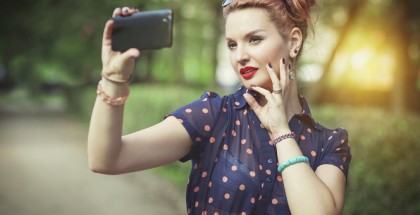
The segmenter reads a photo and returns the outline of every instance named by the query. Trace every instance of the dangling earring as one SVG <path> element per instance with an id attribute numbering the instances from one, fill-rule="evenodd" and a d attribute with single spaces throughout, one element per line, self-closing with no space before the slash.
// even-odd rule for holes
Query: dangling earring
<path id="1" fill-rule="evenodd" d="M 296 78 L 294 70 L 294 66 L 291 65 L 293 64 L 289 64 L 289 78 L 290 80 L 294 80 Z"/>

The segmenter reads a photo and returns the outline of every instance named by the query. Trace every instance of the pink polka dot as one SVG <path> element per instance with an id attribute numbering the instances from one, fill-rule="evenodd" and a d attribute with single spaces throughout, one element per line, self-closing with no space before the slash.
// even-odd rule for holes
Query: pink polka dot
<path id="1" fill-rule="evenodd" d="M 212 188 L 212 182 L 211 180 L 208 184 L 209 189 L 211 186 Z"/>
<path id="2" fill-rule="evenodd" d="M 202 214 L 203 215 L 207 215 L 207 211 L 203 211 Z"/>
<path id="3" fill-rule="evenodd" d="M 315 151 L 311 151 L 311 156 L 316 157 L 317 153 Z"/>
<path id="4" fill-rule="evenodd" d="M 209 92 L 206 93 L 208 94 L 206 95 L 211 96 L 211 93 Z"/>
<path id="5" fill-rule="evenodd" d="M 239 102 L 235 102 L 236 107 L 237 106 L 241 104 Z"/>
<path id="6" fill-rule="evenodd" d="M 197 137 L 195 138 L 196 142 L 201 142 L 201 138 L 199 137 Z"/>
<path id="7" fill-rule="evenodd" d="M 178 119 L 178 121 L 182 124 L 184 121 L 182 119 Z"/>
<path id="8" fill-rule="evenodd" d="M 209 141 L 211 142 L 209 143 L 215 143 L 215 141 L 216 141 L 214 137 L 211 137 Z"/>
<path id="9" fill-rule="evenodd" d="M 209 196 L 208 203 L 212 203 L 214 200 L 211 196 L 210 198 Z"/>
<path id="10" fill-rule="evenodd" d="M 211 127 L 209 125 L 205 125 L 204 128 L 205 131 L 210 131 L 211 129 Z"/>
<path id="11" fill-rule="evenodd" d="M 194 191 L 196 194 L 199 190 L 199 187 L 197 185 L 194 189 Z"/>
<path id="12" fill-rule="evenodd" d="M 259 170 L 262 170 L 263 168 L 263 166 L 261 165 L 259 165 Z"/>
<path id="13" fill-rule="evenodd" d="M 278 203 L 278 201 L 275 197 L 274 199 L 273 197 L 272 202 L 273 205 L 277 205 Z"/>
<path id="14" fill-rule="evenodd" d="M 312 133 L 312 129 L 311 128 L 307 128 L 307 132 Z"/>
<path id="15" fill-rule="evenodd" d="M 205 98 L 201 101 L 207 101 L 208 99 L 209 98 Z"/>
<path id="16" fill-rule="evenodd" d="M 282 180 L 283 180 L 281 175 L 278 175 L 277 177 L 277 181 L 282 182 Z"/>
<path id="17" fill-rule="evenodd" d="M 234 165 L 231 167 L 232 171 L 237 171 L 237 169 L 238 169 L 236 165 Z"/>
<path id="18" fill-rule="evenodd" d="M 300 138 L 301 140 L 305 140 L 307 138 L 303 135 L 301 135 Z"/>
<path id="19" fill-rule="evenodd" d="M 227 146 L 229 145 L 225 144 L 224 143 L 223 148 L 226 152 L 227 151 L 229 147 Z"/>
<path id="20" fill-rule="evenodd" d="M 266 172 L 267 175 L 271 175 L 271 170 L 267 169 Z"/>
<path id="21" fill-rule="evenodd" d="M 246 149 L 247 154 L 251 155 L 253 152 L 252 150 L 248 148 L 247 151 Z"/>
<path id="22" fill-rule="evenodd" d="M 327 139 L 330 140 L 332 139 L 332 136 L 331 136 Z"/>
<path id="23" fill-rule="evenodd" d="M 246 109 L 243 114 L 246 115 L 247 115 L 248 111 Z"/>
<path id="24" fill-rule="evenodd" d="M 263 128 L 264 128 L 263 124 L 260 124 L 260 127 Z"/>
<path id="25" fill-rule="evenodd" d="M 222 181 L 226 183 L 228 180 L 228 179 L 225 175 L 222 179 Z"/>
<path id="26" fill-rule="evenodd" d="M 195 207 L 197 208 L 199 204 L 199 202 L 197 200 L 195 203 Z"/>
<path id="27" fill-rule="evenodd" d="M 235 130 L 232 130 L 232 135 L 235 137 L 237 134 Z"/>
<path id="28" fill-rule="evenodd" d="M 226 113 L 227 111 L 227 109 L 226 108 L 221 109 L 224 110 L 222 111 Z"/>
<path id="29" fill-rule="evenodd" d="M 240 190 L 243 191 L 245 190 L 245 185 L 243 184 L 242 183 L 239 187 Z"/>
<path id="30" fill-rule="evenodd" d="M 253 196 L 250 200 L 251 203 L 255 203 L 256 200 Z"/>
<path id="31" fill-rule="evenodd" d="M 202 178 L 206 177 L 207 176 L 207 172 L 203 172 L 202 174 Z"/>
<path id="32" fill-rule="evenodd" d="M 215 212 L 214 215 L 220 215 L 220 213 L 219 212 Z"/>
<path id="33" fill-rule="evenodd" d="M 347 159 L 347 157 L 345 155 L 343 158 L 344 163 Z"/>
<path id="34" fill-rule="evenodd" d="M 336 151 L 340 151 L 341 149 L 342 148 L 337 148 Z"/>
<path id="35" fill-rule="evenodd" d="M 242 212 L 241 215 L 247 215 L 246 212 Z"/>
<path id="36" fill-rule="evenodd" d="M 202 111 L 203 113 L 207 114 L 209 112 L 207 108 L 203 108 Z"/>
<path id="37" fill-rule="evenodd" d="M 255 177 L 256 175 L 257 174 L 253 171 L 250 171 L 250 175 L 251 177 Z"/>
<path id="38" fill-rule="evenodd" d="M 185 112 L 187 113 L 191 113 L 193 111 L 190 109 L 186 109 Z"/>
<path id="39" fill-rule="evenodd" d="M 195 164 L 194 167 L 195 170 L 198 169 L 198 164 Z"/>
<path id="40" fill-rule="evenodd" d="M 269 142 L 270 145 L 273 145 L 273 141 L 271 139 Z"/>
<path id="41" fill-rule="evenodd" d="M 345 141 L 343 138 L 341 141 L 341 143 L 342 145 Z"/>
<path id="42" fill-rule="evenodd" d="M 241 142 L 241 144 L 246 144 L 247 140 L 246 139 L 242 139 Z"/>
<path id="43" fill-rule="evenodd" d="M 241 123 L 240 120 L 236 120 L 236 124 L 238 127 Z"/>
<path id="44" fill-rule="evenodd" d="M 321 152 L 324 152 L 324 148 L 323 149 L 322 147 Z"/>
<path id="45" fill-rule="evenodd" d="M 261 183 L 261 188 L 264 188 L 264 183 Z"/>
<path id="46" fill-rule="evenodd" d="M 229 199 L 230 198 L 230 194 L 228 193 L 227 192 L 224 196 L 225 199 Z"/>
<path id="47" fill-rule="evenodd" d="M 340 165 L 340 169 L 344 170 L 344 169 L 343 165 Z"/>

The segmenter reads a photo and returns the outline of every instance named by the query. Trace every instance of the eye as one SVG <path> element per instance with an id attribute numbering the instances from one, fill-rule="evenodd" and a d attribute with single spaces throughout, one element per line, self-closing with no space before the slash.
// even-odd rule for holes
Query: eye
<path id="1" fill-rule="evenodd" d="M 263 40 L 262 39 L 260 36 L 251 36 L 249 42 L 250 43 L 257 43 Z"/>
<path id="2" fill-rule="evenodd" d="M 233 49 L 236 48 L 236 43 L 231 41 L 227 42 L 227 45 L 229 49 Z"/>

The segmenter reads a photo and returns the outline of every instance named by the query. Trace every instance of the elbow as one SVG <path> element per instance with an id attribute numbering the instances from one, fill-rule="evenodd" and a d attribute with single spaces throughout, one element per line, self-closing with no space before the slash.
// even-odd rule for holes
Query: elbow
<path id="1" fill-rule="evenodd" d="M 116 175 L 118 174 L 114 169 L 109 166 L 111 165 L 106 165 L 101 163 L 92 161 L 90 159 L 89 163 L 89 167 L 90 171 L 91 171 L 95 173 L 103 174 L 108 175 Z"/>

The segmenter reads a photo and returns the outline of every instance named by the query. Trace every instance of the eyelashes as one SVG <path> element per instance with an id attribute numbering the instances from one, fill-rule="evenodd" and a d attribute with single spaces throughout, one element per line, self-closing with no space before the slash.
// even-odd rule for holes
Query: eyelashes
<path id="1" fill-rule="evenodd" d="M 248 43 L 252 45 L 255 45 L 261 42 L 264 39 L 260 36 L 250 36 L 249 39 Z M 237 44 L 236 42 L 232 41 L 228 41 L 227 43 L 227 47 L 230 49 L 232 49 L 236 48 Z"/>

